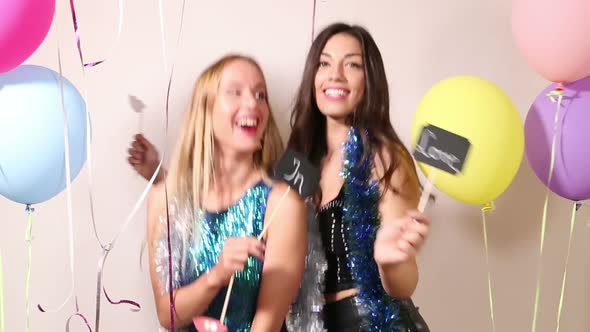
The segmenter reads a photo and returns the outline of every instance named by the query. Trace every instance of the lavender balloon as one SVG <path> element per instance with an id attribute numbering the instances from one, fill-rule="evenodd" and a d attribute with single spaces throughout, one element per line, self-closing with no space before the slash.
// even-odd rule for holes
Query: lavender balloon
<path id="1" fill-rule="evenodd" d="M 557 103 L 551 101 L 547 94 L 555 89 L 555 84 L 549 86 L 538 96 L 528 112 L 525 123 L 525 146 L 526 156 L 537 177 L 553 192 L 565 198 L 575 201 L 590 199 L 590 76 L 564 86 L 562 105 L 558 120 L 557 131 L 554 130 L 554 119 L 557 109 Z M 551 158 L 551 146 L 554 133 L 556 131 L 555 160 L 551 183 L 547 184 L 548 180 Z"/>

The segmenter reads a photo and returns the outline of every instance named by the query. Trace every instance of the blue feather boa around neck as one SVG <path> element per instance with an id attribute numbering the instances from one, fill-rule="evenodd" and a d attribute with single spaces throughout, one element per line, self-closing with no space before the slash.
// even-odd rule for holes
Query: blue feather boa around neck
<path id="1" fill-rule="evenodd" d="M 359 292 L 357 297 L 366 314 L 361 331 L 366 332 L 413 332 L 402 311 L 400 301 L 390 297 L 383 289 L 377 265 L 373 257 L 373 247 L 379 223 L 379 182 L 371 178 L 373 167 L 373 153 L 367 148 L 370 144 L 364 142 L 358 129 L 350 128 L 348 138 L 343 147 L 344 159 L 341 175 L 344 180 L 343 224 L 346 229 L 346 238 L 350 248 L 351 270 Z M 326 331 L 323 326 L 321 311 L 316 308 L 323 306 L 324 273 L 327 265 L 321 242 L 317 218 L 308 219 L 309 233 L 308 254 L 306 262 L 306 269 L 301 290 L 296 302 L 292 306 L 287 320 L 290 331 L 295 332 L 303 331 L 316 332 Z"/>

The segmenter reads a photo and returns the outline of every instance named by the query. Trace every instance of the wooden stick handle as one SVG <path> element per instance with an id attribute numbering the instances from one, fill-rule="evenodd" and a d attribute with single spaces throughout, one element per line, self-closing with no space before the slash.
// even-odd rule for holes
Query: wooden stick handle
<path id="1" fill-rule="evenodd" d="M 429 175 L 427 182 L 420 198 L 420 199 L 418 207 L 419 212 L 424 212 L 425 209 L 428 203 L 430 197 L 432 193 L 434 186 L 434 181 L 436 177 L 436 175 L 438 171 L 434 169 L 432 169 Z"/>
<path id="2" fill-rule="evenodd" d="M 235 277 L 235 273 L 231 278 L 229 283 L 225 299 L 221 315 L 220 320 L 221 324 L 222 324 L 226 325 L 223 322 L 225 318 L 229 302 L 231 291 L 232 290 Z"/>
<path id="3" fill-rule="evenodd" d="M 290 191 L 291 187 L 288 185 L 287 189 L 280 199 L 276 207 L 273 211 L 269 217 L 268 222 L 264 225 L 263 229 L 257 239 L 261 241 L 265 234 L 268 230 L 274 219 L 275 214 Z M 235 273 L 231 278 L 228 287 L 220 319 L 220 322 L 223 324 L 226 314 L 229 301 L 235 278 Z"/>
<path id="4" fill-rule="evenodd" d="M 291 189 L 291 188 L 289 185 L 280 199 L 278 203 L 276 208 L 273 211 L 269 217 L 269 219 L 258 237 L 258 240 L 262 240 L 265 234 L 268 230 L 274 220 L 275 213 L 276 213 Z"/>

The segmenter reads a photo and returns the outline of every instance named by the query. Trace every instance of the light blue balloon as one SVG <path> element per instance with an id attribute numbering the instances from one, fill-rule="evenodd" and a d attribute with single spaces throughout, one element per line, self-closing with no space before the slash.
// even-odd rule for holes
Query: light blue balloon
<path id="1" fill-rule="evenodd" d="M 46 201 L 63 191 L 66 186 L 65 165 L 64 119 L 60 83 L 60 75 L 52 70 L 44 67 L 31 65 L 23 65 L 0 75 L 0 194 L 16 202 L 24 204 L 34 204 Z M 70 159 L 70 173 L 72 181 L 80 172 L 86 159 L 86 108 L 85 101 L 77 90 L 67 79 L 63 78 L 63 98 L 68 120 Z"/>

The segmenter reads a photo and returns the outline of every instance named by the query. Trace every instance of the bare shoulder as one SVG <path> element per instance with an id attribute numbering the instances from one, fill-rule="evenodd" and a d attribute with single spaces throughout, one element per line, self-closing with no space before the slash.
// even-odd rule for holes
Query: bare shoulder
<path id="1" fill-rule="evenodd" d="M 269 194 L 268 203 L 268 211 L 273 211 L 275 208 L 280 207 L 282 211 L 295 211 L 299 209 L 302 210 L 305 208 L 304 203 L 297 191 L 290 189 L 290 186 L 286 183 L 277 181 L 273 185 L 271 190 Z"/>
<path id="2" fill-rule="evenodd" d="M 412 157 L 405 147 L 396 144 L 394 151 L 395 157 L 390 150 L 384 147 L 379 150 L 374 156 L 375 174 L 378 179 L 383 179 L 387 171 L 392 165 L 394 158 L 397 163 L 396 167 L 389 178 L 383 180 L 388 181 L 389 191 L 402 195 L 406 195 L 413 196 L 419 193 L 419 183 L 416 168 L 416 166 Z"/>

